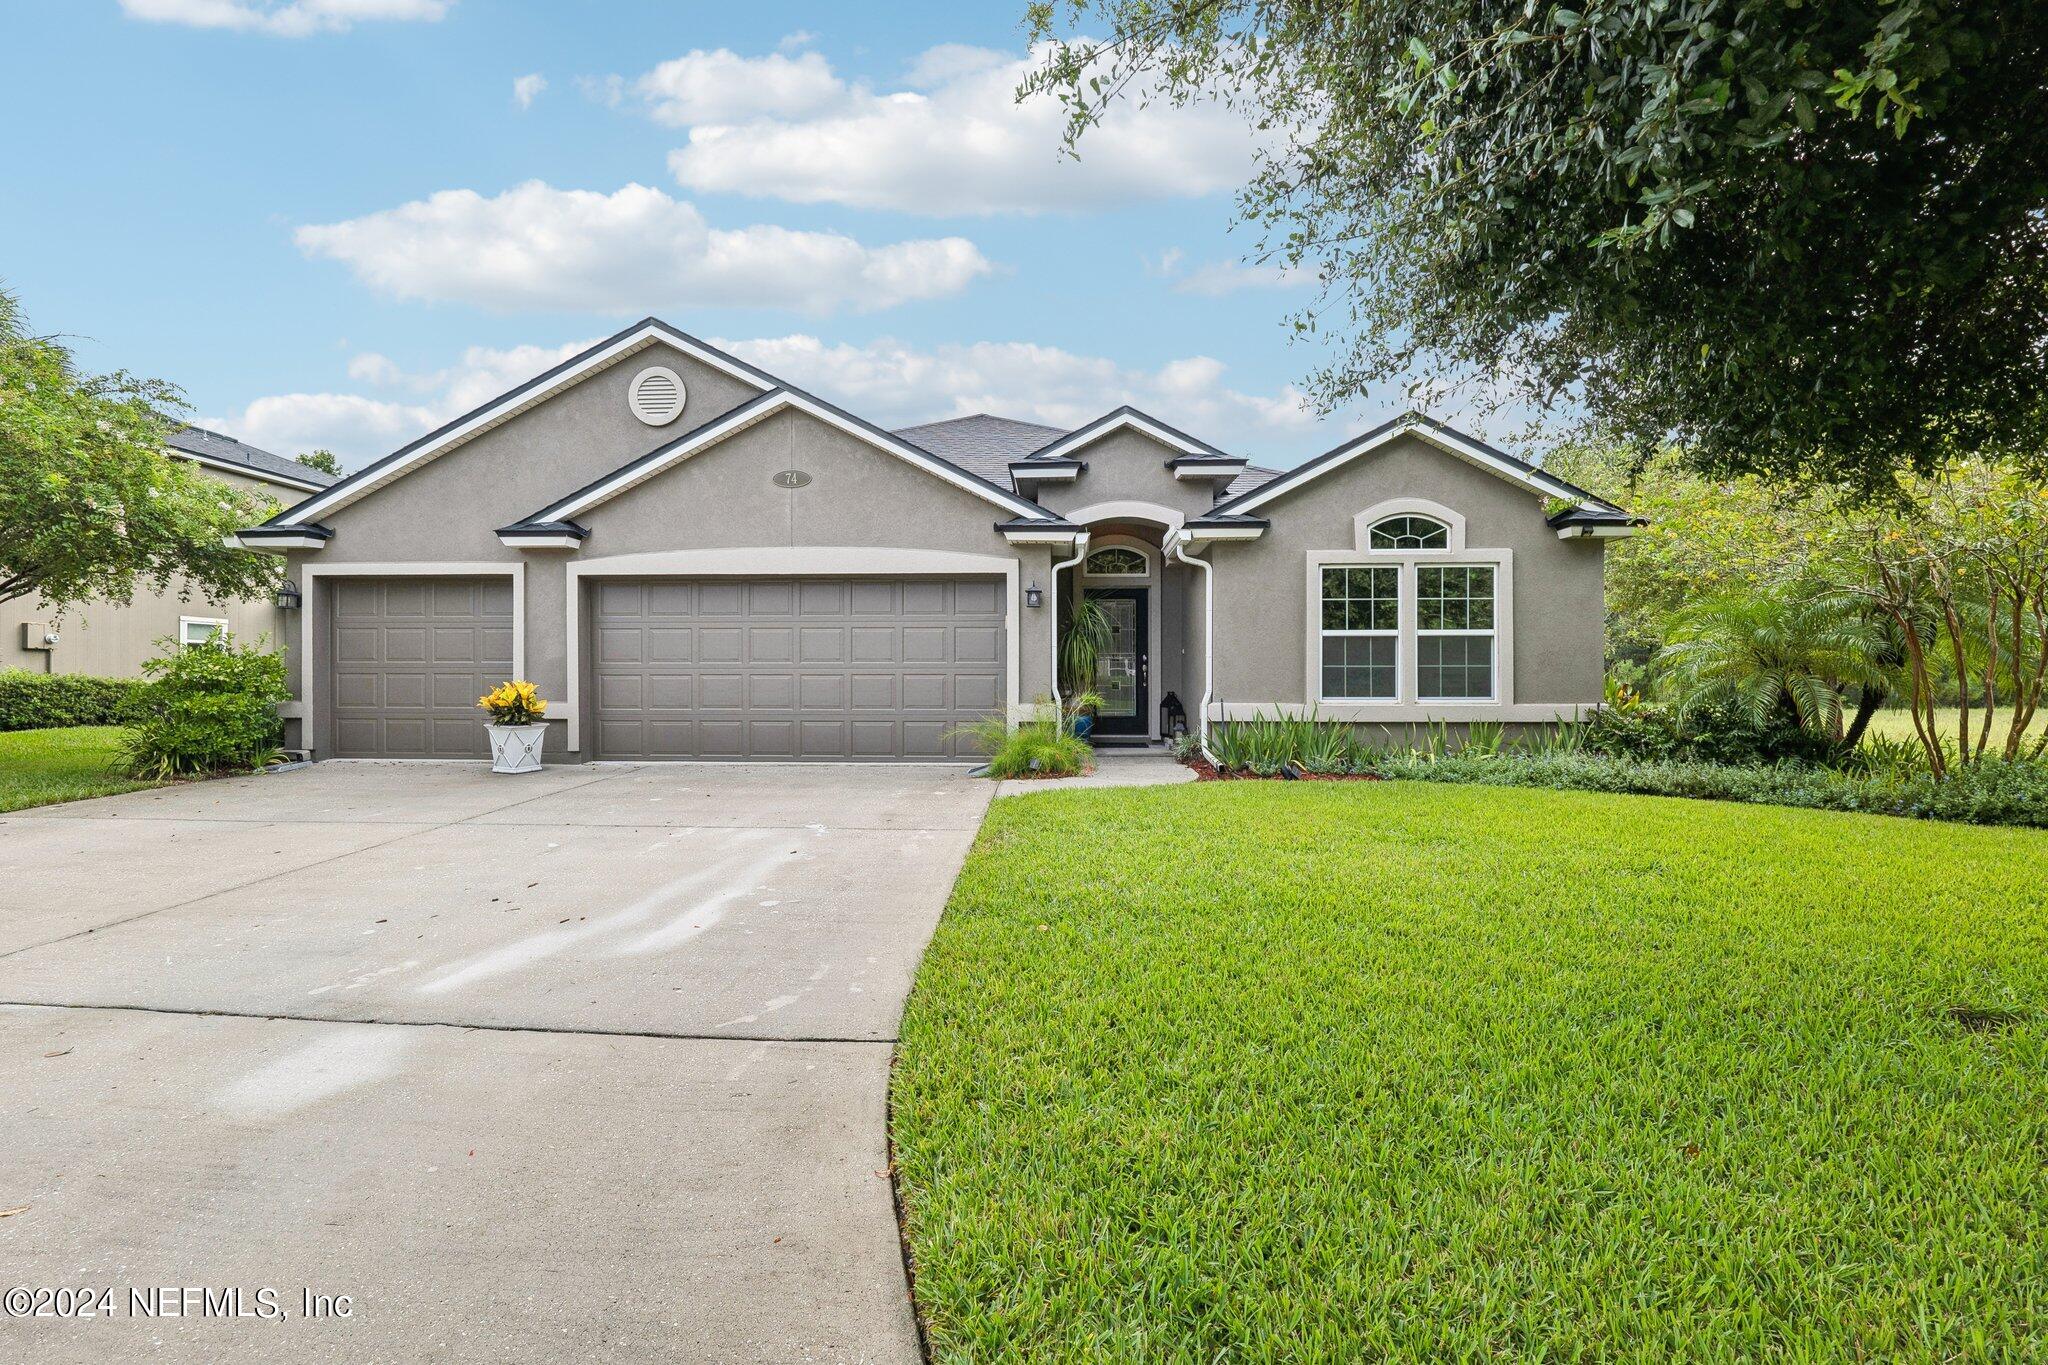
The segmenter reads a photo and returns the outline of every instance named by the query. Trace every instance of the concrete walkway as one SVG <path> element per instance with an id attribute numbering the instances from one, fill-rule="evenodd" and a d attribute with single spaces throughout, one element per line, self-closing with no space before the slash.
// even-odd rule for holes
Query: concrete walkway
<path id="1" fill-rule="evenodd" d="M 1084 776 L 1060 778 L 1009 779 L 998 783 L 998 796 L 1021 795 L 1043 791 L 1082 788 L 1168 785 L 1196 781 L 1196 773 L 1165 752 L 1118 753 L 1112 749 L 1098 752 L 1095 770 Z"/>
<path id="2" fill-rule="evenodd" d="M 0 1147 L 0 1258 L 9 1284 L 113 1287 L 112 1321 L 0 1320 L 0 1357 L 31 1359 L 916 1359 L 887 1173 L 884 1124 L 889 1055 L 911 975 L 993 791 L 958 768 L 595 766 L 503 779 L 472 765 L 328 764 L 295 773 L 184 786 L 0 818 Z M 225 1317 L 194 1298 L 179 1316 L 138 1319 L 128 1294 L 165 1286 L 240 1290 L 243 1313 L 257 1315 L 271 1290 L 286 1320 Z M 304 1293 L 349 1296 L 349 1315 L 303 1318 Z"/>

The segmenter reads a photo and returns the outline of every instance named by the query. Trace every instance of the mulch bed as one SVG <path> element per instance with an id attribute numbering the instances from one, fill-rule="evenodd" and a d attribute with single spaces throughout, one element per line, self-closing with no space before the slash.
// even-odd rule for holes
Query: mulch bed
<path id="1" fill-rule="evenodd" d="M 1207 758 L 1198 755 L 1182 762 L 1196 772 L 1198 781 L 1276 781 L 1295 780 L 1315 782 L 1378 781 L 1385 780 L 1377 773 L 1346 774 L 1316 774 L 1297 769 L 1291 769 L 1291 776 L 1276 775 L 1268 777 L 1246 771 L 1223 772 L 1217 769 Z"/>

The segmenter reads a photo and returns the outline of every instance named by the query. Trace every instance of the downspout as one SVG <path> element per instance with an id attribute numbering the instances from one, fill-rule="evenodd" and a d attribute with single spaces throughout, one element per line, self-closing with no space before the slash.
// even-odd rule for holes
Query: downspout
<path id="1" fill-rule="evenodd" d="M 1180 562 L 1201 569 L 1204 581 L 1204 687 L 1199 704 L 1197 730 L 1198 746 L 1205 757 L 1214 760 L 1208 749 L 1209 711 L 1213 687 L 1213 566 L 1205 560 L 1190 557 L 1184 552 L 1189 539 L 1185 531 L 1177 530 L 1170 534 L 1168 544 L 1169 555 Z"/>
<path id="2" fill-rule="evenodd" d="M 1073 558 L 1053 564 L 1051 571 L 1052 582 L 1051 589 L 1053 614 L 1051 689 L 1056 724 L 1064 715 L 1060 687 L 1060 644 L 1058 630 L 1058 612 L 1060 600 L 1059 573 L 1080 563 L 1086 556 L 1090 537 L 1088 532 L 1083 531 L 1075 538 Z"/>

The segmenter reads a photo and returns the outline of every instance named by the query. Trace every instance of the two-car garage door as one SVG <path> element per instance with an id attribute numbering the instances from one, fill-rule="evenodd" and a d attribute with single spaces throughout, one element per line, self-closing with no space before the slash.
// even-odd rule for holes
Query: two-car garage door
<path id="1" fill-rule="evenodd" d="M 955 732 L 1001 709 L 1005 700 L 1005 614 L 1001 579 L 786 579 L 599 580 L 593 591 L 593 717 L 599 758 L 769 760 L 868 760 L 969 758 L 978 751 Z"/>

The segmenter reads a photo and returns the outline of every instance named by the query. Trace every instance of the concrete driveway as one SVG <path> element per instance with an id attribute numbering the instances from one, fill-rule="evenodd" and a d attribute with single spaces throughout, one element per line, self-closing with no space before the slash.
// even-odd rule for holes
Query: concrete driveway
<path id="1" fill-rule="evenodd" d="M 884 1122 L 888 1062 L 905 991 L 992 790 L 955 767 L 588 766 L 507 779 L 468 765 L 332 763 L 293 773 L 202 784 L 0 816 L 0 1212 L 0 1284 L 115 1290 L 95 1321 L 0 1319 L 0 1356 L 46 1360 L 123 1358 L 915 1360 L 917 1354 L 887 1179 Z M 303 1317 L 307 1294 L 349 1297 L 348 1316 Z M 269 1290 L 285 1320 L 266 1322 Z"/>

